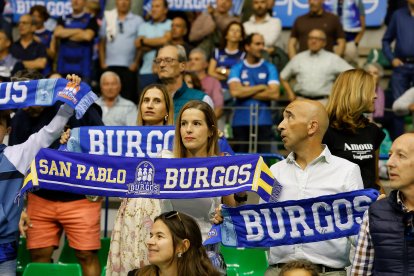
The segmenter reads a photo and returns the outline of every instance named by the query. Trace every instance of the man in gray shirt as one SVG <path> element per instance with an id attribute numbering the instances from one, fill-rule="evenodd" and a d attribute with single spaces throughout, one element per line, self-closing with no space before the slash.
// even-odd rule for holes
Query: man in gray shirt
<path id="1" fill-rule="evenodd" d="M 333 83 L 338 75 L 342 72 L 354 68 L 343 59 L 334 53 L 324 50 L 326 43 L 326 35 L 323 30 L 317 29 L 313 29 L 308 36 L 308 50 L 300 53 L 293 57 L 280 74 L 280 79 L 282 84 L 286 90 L 289 100 L 293 101 L 296 97 L 300 97 L 320 101 L 325 104 L 330 93 Z M 296 77 L 296 83 L 293 90 L 288 82 L 292 77 Z"/>

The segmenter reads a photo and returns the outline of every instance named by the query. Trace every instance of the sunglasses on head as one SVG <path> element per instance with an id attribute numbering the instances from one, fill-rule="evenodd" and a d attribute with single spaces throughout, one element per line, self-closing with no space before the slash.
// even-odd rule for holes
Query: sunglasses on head
<path id="1" fill-rule="evenodd" d="M 169 212 L 164 215 L 165 219 L 172 219 L 176 217 L 178 218 L 184 230 L 185 236 L 188 237 L 187 230 L 180 216 L 178 211 L 171 211 Z"/>

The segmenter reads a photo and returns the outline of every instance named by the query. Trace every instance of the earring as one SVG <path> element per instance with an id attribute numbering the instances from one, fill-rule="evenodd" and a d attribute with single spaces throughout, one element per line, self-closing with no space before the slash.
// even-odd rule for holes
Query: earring
<path id="1" fill-rule="evenodd" d="M 178 258 L 181 258 L 182 257 L 182 253 L 180 251 L 177 255 Z"/>
<path id="2" fill-rule="evenodd" d="M 166 114 L 164 118 L 165 121 L 169 120 L 168 119 L 168 114 Z"/>

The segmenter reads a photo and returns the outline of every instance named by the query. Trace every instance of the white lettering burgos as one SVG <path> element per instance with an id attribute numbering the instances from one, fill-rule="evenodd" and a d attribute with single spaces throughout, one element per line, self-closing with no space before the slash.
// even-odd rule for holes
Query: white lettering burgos
<path id="1" fill-rule="evenodd" d="M 214 167 L 211 172 L 211 184 L 206 180 L 209 173 L 209 169 L 205 167 L 187 168 L 182 168 L 178 169 L 174 168 L 166 168 L 166 182 L 163 189 L 174 189 L 178 186 L 182 189 L 188 189 L 191 187 L 191 183 L 195 183 L 193 189 L 213 187 L 218 187 L 233 186 L 237 183 L 240 185 L 247 183 L 250 178 L 251 174 L 249 170 L 252 168 L 252 164 L 246 164 L 239 166 L 234 165 L 228 167 L 220 166 Z M 192 180 L 194 176 L 196 180 Z"/>
<path id="2" fill-rule="evenodd" d="M 335 226 L 341 230 L 348 230 L 352 228 L 355 223 L 360 224 L 363 220 L 357 216 L 354 220 L 353 211 L 360 212 L 367 211 L 369 203 L 373 201 L 368 196 L 357 196 L 351 201 L 344 199 L 338 199 L 329 204 L 325 202 L 316 202 L 311 206 L 312 212 L 311 217 L 307 217 L 303 207 L 296 205 L 281 207 L 260 209 L 260 212 L 253 210 L 243 210 L 239 212 L 243 218 L 246 231 L 246 241 L 260 241 L 265 237 L 265 233 L 274 240 L 280 240 L 286 238 L 298 238 L 302 236 L 315 236 L 315 231 L 321 234 L 327 234 L 335 232 Z M 290 224 L 291 231 L 287 233 L 284 221 Z M 341 217 L 340 210 L 346 210 L 346 217 Z M 321 218 L 323 218 L 324 225 L 322 227 Z M 274 225 L 275 221 L 278 225 Z M 321 217 L 322 213 L 325 216 Z"/>
<path id="3" fill-rule="evenodd" d="M 24 102 L 27 98 L 27 90 L 28 92 L 27 86 L 20 82 L 21 83 L 14 82 L 11 82 L 7 83 L 0 83 L 0 90 L 3 90 L 4 86 L 6 86 L 4 95 L 0 95 L 0 104 L 6 104 L 10 101 L 14 102 L 15 103 L 20 103 Z M 12 90 L 12 87 L 15 92 L 12 94 L 11 88 Z"/>

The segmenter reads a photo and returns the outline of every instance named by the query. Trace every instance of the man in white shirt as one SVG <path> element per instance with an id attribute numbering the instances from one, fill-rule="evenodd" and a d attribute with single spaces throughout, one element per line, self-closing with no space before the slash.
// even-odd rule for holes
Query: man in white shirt
<path id="1" fill-rule="evenodd" d="M 102 120 L 106 126 L 133 126 L 137 124 L 137 105 L 131 101 L 124 98 L 120 95 L 121 89 L 121 79 L 115 72 L 107 71 L 100 77 L 101 96 L 96 102 L 102 109 Z"/>
<path id="2" fill-rule="evenodd" d="M 309 32 L 308 39 L 308 50 L 301 52 L 293 57 L 282 71 L 280 75 L 281 82 L 287 93 L 289 100 L 294 100 L 297 96 L 304 98 L 321 101 L 322 103 L 326 103 L 330 93 L 333 84 L 337 76 L 342 72 L 354 68 L 339 56 L 331 52 L 324 50 L 327 38 L 325 32 L 319 29 L 315 29 Z M 296 82 L 293 90 L 288 81 L 295 76 Z"/>
<path id="3" fill-rule="evenodd" d="M 346 160 L 332 155 L 326 145 L 322 145 L 322 139 L 328 127 L 329 121 L 327 113 L 323 105 L 319 102 L 308 100 L 296 100 L 287 106 L 283 113 L 283 120 L 278 126 L 285 148 L 291 152 L 286 159 L 275 164 L 270 169 L 283 188 L 278 201 L 297 200 L 352 191 L 364 188 L 358 165 L 352 163 Z M 349 259 L 350 243 L 348 238 L 340 238 L 326 241 L 275 247 L 270 248 L 269 261 L 269 267 L 265 276 L 277 275 L 284 264 L 292 260 L 305 259 L 317 265 L 320 275 L 346 276 L 345 266 L 350 265 Z"/>
<path id="4" fill-rule="evenodd" d="M 253 0 L 252 4 L 253 14 L 248 21 L 244 22 L 243 24 L 246 34 L 257 33 L 263 35 L 265 42 L 265 50 L 271 55 L 275 50 L 276 44 L 281 33 L 282 27 L 280 19 L 271 17 L 268 13 L 268 5 L 267 0 Z"/>

